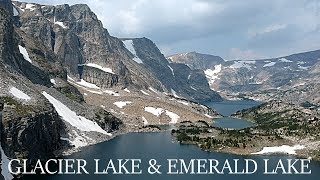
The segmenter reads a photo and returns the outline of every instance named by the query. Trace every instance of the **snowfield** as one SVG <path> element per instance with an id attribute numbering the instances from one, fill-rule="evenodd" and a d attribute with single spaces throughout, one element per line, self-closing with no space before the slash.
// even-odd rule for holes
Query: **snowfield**
<path id="1" fill-rule="evenodd" d="M 167 110 L 166 111 L 166 115 L 170 117 L 171 119 L 172 120 L 168 123 L 172 124 L 176 124 L 177 123 L 179 118 L 181 117 L 176 114 Z"/>
<path id="2" fill-rule="evenodd" d="M 44 91 L 42 93 L 49 101 L 54 107 L 58 113 L 62 118 L 64 120 L 69 123 L 73 126 L 82 131 L 92 131 L 97 132 L 111 136 L 113 134 L 108 133 L 104 130 L 96 123 L 85 118 L 86 117 L 79 116 L 73 111 L 69 109 L 69 108 L 59 101 Z"/>
<path id="3" fill-rule="evenodd" d="M 184 101 L 178 100 L 177 101 L 177 102 L 184 105 L 189 106 L 189 103 Z"/>
<path id="4" fill-rule="evenodd" d="M 99 69 L 105 72 L 109 73 L 114 74 L 114 73 L 111 68 L 105 67 L 103 67 L 97 64 L 91 63 L 86 63 L 88 64 L 84 64 L 84 66 L 87 66 Z"/>
<path id="5" fill-rule="evenodd" d="M 64 29 L 65 29 L 69 28 L 63 24 L 65 23 L 59 21 L 55 21 L 57 22 L 54 22 L 54 24 L 58 25 Z"/>
<path id="6" fill-rule="evenodd" d="M 8 165 L 10 161 L 8 157 L 5 154 L 1 146 L 1 145 L 0 143 L 0 147 L 1 161 L 1 173 L 4 177 L 4 180 L 11 180 L 15 177 L 11 176 L 13 175 L 9 173 L 8 169 Z"/>
<path id="7" fill-rule="evenodd" d="M 120 96 L 119 93 L 117 93 L 111 90 L 104 90 L 103 92 L 113 96 Z"/>
<path id="8" fill-rule="evenodd" d="M 18 46 L 19 48 L 19 50 L 22 55 L 23 55 L 24 59 L 31 63 L 32 63 L 32 60 L 30 58 L 28 53 L 26 49 L 20 45 Z"/>
<path id="9" fill-rule="evenodd" d="M 168 123 L 172 124 L 176 124 L 177 123 L 179 118 L 181 117 L 177 115 L 177 114 L 167 110 L 165 110 L 162 108 L 146 107 L 145 106 L 145 111 L 150 113 L 158 117 L 162 114 L 164 113 L 172 120 Z"/>
<path id="10" fill-rule="evenodd" d="M 90 92 L 90 93 L 102 95 L 104 93 L 100 91 L 97 91 L 86 89 L 86 91 Z"/>
<path id="11" fill-rule="evenodd" d="M 164 112 L 164 109 L 160 108 L 149 107 L 145 107 L 145 111 L 150 113 L 158 117 Z"/>
<path id="12" fill-rule="evenodd" d="M 120 101 L 118 102 L 114 102 L 113 104 L 120 108 L 122 108 L 128 104 L 131 104 L 133 102 L 129 101 Z"/>
<path id="13" fill-rule="evenodd" d="M 34 11 L 36 9 L 34 4 L 26 4 L 25 10 L 26 9 L 27 10 Z"/>
<path id="14" fill-rule="evenodd" d="M 145 117 L 142 116 L 142 118 L 144 125 L 145 126 L 149 124 Z"/>
<path id="15" fill-rule="evenodd" d="M 170 69 L 173 76 L 175 76 L 173 68 L 169 65 L 168 64 L 169 69 Z"/>
<path id="16" fill-rule="evenodd" d="M 149 91 L 150 90 L 155 93 L 159 93 L 154 89 L 155 88 L 149 87 Z"/>
<path id="17" fill-rule="evenodd" d="M 123 90 L 128 93 L 130 93 L 130 90 L 126 88 Z"/>
<path id="18" fill-rule="evenodd" d="M 251 69 L 251 65 L 249 64 L 254 64 L 257 62 L 255 61 L 234 61 L 234 64 L 231 65 L 230 68 L 235 69 L 242 68 L 246 68 L 250 70 Z"/>
<path id="19" fill-rule="evenodd" d="M 277 63 L 275 62 L 271 62 L 266 64 L 262 67 L 270 67 L 275 65 Z"/>
<path id="20" fill-rule="evenodd" d="M 123 42 L 125 46 L 134 56 L 133 60 L 138 63 L 140 64 L 144 62 L 136 55 L 136 52 L 133 46 L 133 41 L 131 40 L 124 40 Z"/>
<path id="21" fill-rule="evenodd" d="M 294 61 L 291 61 L 285 58 L 281 58 L 277 60 L 281 61 L 279 62 L 284 62 L 289 63 Z"/>
<path id="22" fill-rule="evenodd" d="M 14 87 L 12 87 L 9 92 L 15 97 L 19 99 L 28 100 L 29 100 L 32 98 L 26 94 L 18 89 Z"/>
<path id="23" fill-rule="evenodd" d="M 171 90 L 171 94 L 172 93 L 174 97 L 179 98 L 181 98 L 177 95 L 176 90 L 175 92 L 172 88 Z"/>
<path id="24" fill-rule="evenodd" d="M 66 141 L 68 141 L 70 144 L 71 145 L 75 146 L 75 148 L 83 147 L 95 142 L 94 140 L 84 134 L 79 135 L 77 132 L 78 131 L 72 130 L 72 132 L 75 138 L 73 139 L 75 140 L 71 140 L 68 138 L 61 137 L 60 139 Z M 70 133 L 69 136 L 72 136 Z"/>
<path id="25" fill-rule="evenodd" d="M 148 95 L 150 94 L 142 90 L 140 90 L 143 94 Z"/>
<path id="26" fill-rule="evenodd" d="M 214 83 L 217 78 L 218 80 L 219 73 L 220 73 L 222 69 L 222 65 L 220 63 L 219 65 L 215 65 L 214 68 L 214 70 L 210 69 L 205 70 L 204 72 L 209 82 L 209 84 L 210 84 Z"/>
<path id="27" fill-rule="evenodd" d="M 13 14 L 14 16 L 18 16 L 19 14 L 18 10 L 13 6 L 12 5 L 13 9 Z"/>
<path id="28" fill-rule="evenodd" d="M 261 154 L 267 154 L 282 153 L 289 154 L 293 155 L 296 154 L 296 150 L 301 150 L 305 148 L 305 146 L 299 145 L 291 146 L 285 145 L 281 145 L 283 146 L 268 147 L 264 147 L 262 151 L 255 153 L 251 153 L 256 155 Z"/>
<path id="29" fill-rule="evenodd" d="M 95 89 L 99 89 L 101 88 L 96 85 L 85 81 L 86 80 L 81 79 L 80 82 L 75 82 L 78 84 L 85 87 Z"/>

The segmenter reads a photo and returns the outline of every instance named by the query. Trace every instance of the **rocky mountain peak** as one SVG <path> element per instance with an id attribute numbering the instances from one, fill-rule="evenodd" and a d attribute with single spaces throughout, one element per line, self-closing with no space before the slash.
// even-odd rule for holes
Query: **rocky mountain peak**
<path id="1" fill-rule="evenodd" d="M 88 5 L 84 4 L 75 4 L 77 5 L 72 5 L 71 7 L 72 13 L 77 20 L 80 19 L 86 19 L 86 20 L 90 19 L 96 21 L 98 21 L 98 19 L 95 13 L 91 11 L 91 10 Z"/>
<path id="2" fill-rule="evenodd" d="M 209 69 L 216 65 L 224 63 L 224 61 L 221 57 L 207 54 L 203 54 L 193 51 L 194 52 L 189 52 L 185 53 L 177 54 L 170 56 L 166 57 L 171 61 L 177 63 L 182 63 L 187 65 L 192 69 L 200 69 L 204 70 Z"/>

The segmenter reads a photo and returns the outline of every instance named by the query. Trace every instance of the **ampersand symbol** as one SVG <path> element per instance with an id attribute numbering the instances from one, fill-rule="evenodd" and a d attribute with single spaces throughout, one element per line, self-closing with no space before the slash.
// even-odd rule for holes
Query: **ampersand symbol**
<path id="1" fill-rule="evenodd" d="M 161 166 L 162 165 L 157 165 L 157 161 L 155 159 L 151 159 L 150 161 L 149 159 L 149 165 L 150 165 L 148 169 L 148 173 L 151 174 L 156 174 L 154 173 L 161 174 L 161 172 L 159 170 Z"/>

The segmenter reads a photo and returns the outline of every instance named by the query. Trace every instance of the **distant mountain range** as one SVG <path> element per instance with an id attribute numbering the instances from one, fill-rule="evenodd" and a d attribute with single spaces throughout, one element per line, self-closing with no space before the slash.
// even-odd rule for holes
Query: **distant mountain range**
<path id="1" fill-rule="evenodd" d="M 310 101 L 314 103 L 319 103 L 320 99 L 318 93 L 313 93 L 319 89 L 319 80 L 320 50 L 315 51 L 305 52 L 277 58 L 253 60 L 240 60 L 224 61 L 221 57 L 192 52 L 174 55 L 167 58 L 174 62 L 181 62 L 195 69 L 199 69 L 203 70 L 212 89 L 217 91 L 225 97 L 229 98 L 246 95 L 251 98 L 253 97 L 259 100 L 268 100 L 272 95 L 265 97 L 262 95 L 273 94 L 278 91 L 276 98 L 281 97 L 288 100 L 297 98 L 297 95 L 286 93 L 286 95 L 282 95 L 284 92 L 291 91 L 296 91 L 299 95 L 301 97 L 299 101 Z M 305 88 L 309 90 L 304 93 L 299 93 L 299 91 L 303 92 Z M 269 93 L 268 91 L 273 91 Z"/>

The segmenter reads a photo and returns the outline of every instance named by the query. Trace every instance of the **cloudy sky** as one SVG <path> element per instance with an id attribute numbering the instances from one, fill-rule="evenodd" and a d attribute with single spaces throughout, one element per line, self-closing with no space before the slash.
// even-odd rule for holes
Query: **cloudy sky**
<path id="1" fill-rule="evenodd" d="M 299 52 L 320 49 L 320 1 L 316 0 L 248 0 L 243 1 L 235 0 L 23 0 L 29 2 L 34 2 L 42 4 L 67 4 L 86 3 L 98 16 L 111 35 L 119 37 L 147 37 L 155 42 L 165 55 L 173 54 L 183 52 L 194 51 L 218 55 L 226 59 L 252 59 L 281 56 Z"/>

